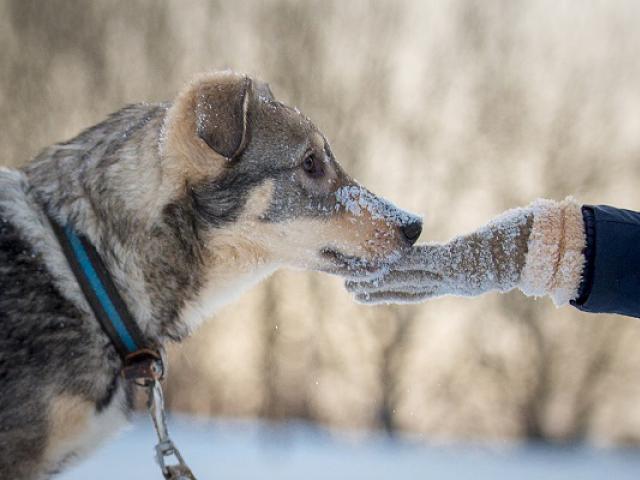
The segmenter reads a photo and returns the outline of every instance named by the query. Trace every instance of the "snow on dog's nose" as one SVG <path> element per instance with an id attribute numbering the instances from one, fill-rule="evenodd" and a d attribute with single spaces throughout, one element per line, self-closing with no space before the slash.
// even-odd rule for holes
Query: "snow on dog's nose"
<path id="1" fill-rule="evenodd" d="M 336 210 L 345 214 L 352 226 L 355 243 L 363 243 L 369 257 L 388 262 L 399 256 L 403 250 L 414 244 L 417 240 L 422 230 L 422 221 L 420 217 L 400 209 L 387 200 L 374 194 L 356 183 L 339 188 L 335 193 L 336 199 Z"/>
<path id="2" fill-rule="evenodd" d="M 419 236 L 422 230 L 422 221 L 420 217 L 399 208 L 389 201 L 374 194 L 365 188 L 359 185 L 350 185 L 339 188 L 336 192 L 336 209 L 343 209 L 347 212 L 356 217 L 368 214 L 372 220 L 381 220 L 390 225 L 396 226 L 402 229 L 403 233 L 408 240 L 415 242 Z"/>

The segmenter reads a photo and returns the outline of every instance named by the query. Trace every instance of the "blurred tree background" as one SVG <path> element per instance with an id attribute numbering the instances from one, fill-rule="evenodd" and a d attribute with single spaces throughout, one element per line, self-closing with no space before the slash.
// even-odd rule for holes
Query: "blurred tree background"
<path id="1" fill-rule="evenodd" d="M 580 1 L 453 0 L 449 1 L 292 1 L 103 0 L 99 2 L 4 0 L 0 2 L 0 165 L 20 166 L 46 145 L 70 137 L 129 102 L 169 100 L 195 72 L 230 68 L 267 80 L 278 98 L 299 107 L 328 135 L 339 161 L 368 187 L 406 208 L 425 214 L 424 240 L 443 240 L 475 228 L 506 208 L 527 204 L 536 197 L 562 198 L 570 194 L 585 202 L 640 209 L 640 3 L 634 0 Z M 530 438 L 558 441 L 587 440 L 603 444 L 640 443 L 640 324 L 631 319 L 588 316 L 568 308 L 556 310 L 548 300 L 528 300 L 517 292 L 474 299 L 440 299 L 418 306 L 369 308 L 353 304 L 339 279 L 317 274 L 282 271 L 210 320 L 192 339 L 173 349 L 167 401 L 174 410 L 207 415 L 305 419 L 344 428 L 384 429 L 392 433 L 410 432 L 429 440 Z"/>

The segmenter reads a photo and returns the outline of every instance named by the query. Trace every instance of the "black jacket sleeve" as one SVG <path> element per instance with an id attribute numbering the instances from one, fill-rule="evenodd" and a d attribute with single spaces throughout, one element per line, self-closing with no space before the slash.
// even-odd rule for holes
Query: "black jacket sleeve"
<path id="1" fill-rule="evenodd" d="M 593 313 L 613 313 L 640 318 L 640 213 L 602 205 L 600 206 L 583 206 L 582 211 L 585 224 L 586 240 L 585 256 L 586 260 L 582 280 L 577 299 L 570 303 L 580 310 Z"/>

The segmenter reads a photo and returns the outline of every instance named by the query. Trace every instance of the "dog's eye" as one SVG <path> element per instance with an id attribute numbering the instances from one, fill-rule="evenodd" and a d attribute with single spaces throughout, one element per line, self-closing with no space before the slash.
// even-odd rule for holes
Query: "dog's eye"
<path id="1" fill-rule="evenodd" d="M 321 162 L 317 158 L 314 154 L 308 154 L 303 161 L 302 166 L 304 170 L 310 177 L 315 178 L 321 178 L 324 174 L 324 168 Z"/>

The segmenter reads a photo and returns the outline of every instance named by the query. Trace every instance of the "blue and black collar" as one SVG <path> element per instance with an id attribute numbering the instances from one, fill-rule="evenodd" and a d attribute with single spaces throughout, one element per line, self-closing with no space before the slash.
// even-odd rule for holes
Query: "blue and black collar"
<path id="1" fill-rule="evenodd" d="M 75 232 L 69 225 L 62 226 L 49 216 L 50 222 L 67 260 L 92 311 L 123 361 L 122 373 L 125 378 L 135 380 L 157 380 L 163 376 L 164 366 L 160 347 L 148 342 L 114 284 L 113 280 L 96 249 L 86 237 Z"/>

